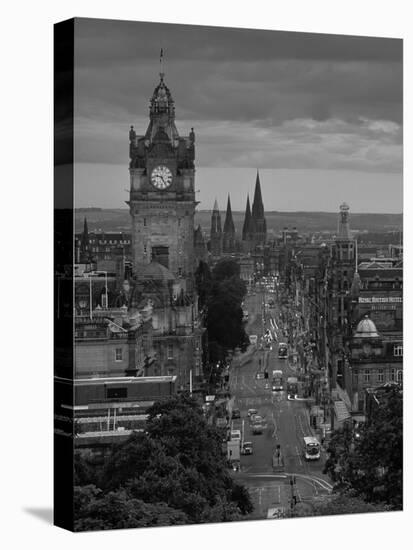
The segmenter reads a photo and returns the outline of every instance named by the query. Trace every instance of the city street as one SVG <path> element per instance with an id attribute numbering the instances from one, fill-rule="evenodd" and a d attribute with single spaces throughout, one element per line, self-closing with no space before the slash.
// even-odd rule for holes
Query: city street
<path id="1" fill-rule="evenodd" d="M 297 374 L 294 366 L 290 366 L 288 360 L 278 358 L 278 345 L 274 341 L 271 348 L 259 349 L 260 337 L 268 329 L 276 333 L 278 341 L 282 340 L 277 306 L 270 308 L 264 306 L 269 296 L 262 291 L 257 291 L 245 299 L 244 308 L 250 314 L 246 332 L 259 336 L 257 349 L 235 357 L 232 364 L 230 381 L 232 394 L 234 398 L 233 407 L 240 410 L 242 418 L 231 421 L 234 429 L 241 429 L 244 441 L 252 441 L 254 454 L 241 457 L 241 471 L 233 474 L 248 487 L 255 506 L 254 518 L 267 517 L 268 508 L 278 508 L 289 509 L 293 493 L 296 497 L 297 506 L 311 506 L 309 502 L 329 493 L 331 485 L 327 477 L 322 474 L 325 457 L 323 452 L 319 461 L 307 462 L 303 455 L 303 437 L 313 435 L 310 425 L 307 404 L 304 399 L 287 399 L 286 378 Z M 247 413 L 250 408 L 256 409 L 265 422 L 265 427 L 262 435 L 253 435 Z M 273 472 L 272 457 L 277 444 L 281 446 L 284 462 L 284 471 Z M 272 392 L 272 370 L 279 370 L 283 371 L 284 391 Z M 290 481 L 291 474 L 295 475 L 295 485 L 291 488 Z M 264 372 L 267 368 L 269 377 L 264 379 Z"/>

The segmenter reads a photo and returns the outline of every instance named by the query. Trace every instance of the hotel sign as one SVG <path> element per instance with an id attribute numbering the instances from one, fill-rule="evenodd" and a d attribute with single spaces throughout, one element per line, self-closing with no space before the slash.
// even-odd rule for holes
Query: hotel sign
<path id="1" fill-rule="evenodd" d="M 402 297 L 399 297 L 391 296 L 389 297 L 359 297 L 359 303 L 371 303 L 375 304 L 376 303 L 402 303 Z"/>

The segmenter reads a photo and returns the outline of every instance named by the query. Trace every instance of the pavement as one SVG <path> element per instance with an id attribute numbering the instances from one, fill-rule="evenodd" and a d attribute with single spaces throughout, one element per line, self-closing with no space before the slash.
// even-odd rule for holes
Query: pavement
<path id="1" fill-rule="evenodd" d="M 271 392 L 271 370 L 282 370 L 284 382 L 288 376 L 295 376 L 297 367 L 289 364 L 286 360 L 278 359 L 276 344 L 273 349 L 255 350 L 248 361 L 243 362 L 241 357 L 234 360 L 230 370 L 231 408 L 235 407 L 241 410 L 241 418 L 233 421 L 233 429 L 242 429 L 243 441 L 252 441 L 254 454 L 241 457 L 241 471 L 233 473 L 234 478 L 241 480 L 248 488 L 255 507 L 253 518 L 262 518 L 267 517 L 268 510 L 273 508 L 289 510 L 294 495 L 298 504 L 304 505 L 329 494 L 331 490 L 330 480 L 322 473 L 325 457 L 324 451 L 319 461 L 305 462 L 302 449 L 303 436 L 314 435 L 309 420 L 309 407 L 306 399 L 289 400 L 285 391 Z M 269 320 L 278 318 L 277 306 L 270 310 L 262 305 L 267 301 L 263 292 L 256 292 L 256 296 L 248 296 L 245 301 L 249 312 L 248 333 L 261 336 L 266 329 L 274 325 Z M 248 408 L 255 408 L 265 421 L 264 433 L 260 435 L 253 435 L 247 414 Z M 284 472 L 274 472 L 272 465 L 272 456 L 277 445 L 281 446 L 284 459 Z M 270 374 L 268 379 L 260 377 L 266 368 Z M 290 486 L 291 475 L 295 475 L 295 484 Z"/>

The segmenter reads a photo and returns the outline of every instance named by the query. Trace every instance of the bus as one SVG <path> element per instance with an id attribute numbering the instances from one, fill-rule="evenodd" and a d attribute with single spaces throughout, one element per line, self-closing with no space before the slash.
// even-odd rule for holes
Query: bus
<path id="1" fill-rule="evenodd" d="M 281 359 L 287 359 L 288 355 L 288 345 L 285 343 L 280 342 L 278 346 L 278 358 Z"/>
<path id="2" fill-rule="evenodd" d="M 320 444 L 317 438 L 312 436 L 308 436 L 303 438 L 304 444 L 304 456 L 306 460 L 316 460 L 320 459 Z"/>
<path id="3" fill-rule="evenodd" d="M 283 375 L 281 370 L 273 370 L 272 389 L 272 391 L 283 391 L 284 387 L 283 386 Z"/>

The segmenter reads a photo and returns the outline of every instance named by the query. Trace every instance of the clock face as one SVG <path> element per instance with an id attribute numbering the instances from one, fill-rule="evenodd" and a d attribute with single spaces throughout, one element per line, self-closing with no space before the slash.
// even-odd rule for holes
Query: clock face
<path id="1" fill-rule="evenodd" d="M 167 188 L 171 185 L 172 181 L 172 174 L 169 168 L 165 166 L 157 166 L 152 170 L 151 177 L 151 183 L 158 189 L 162 190 Z"/>

